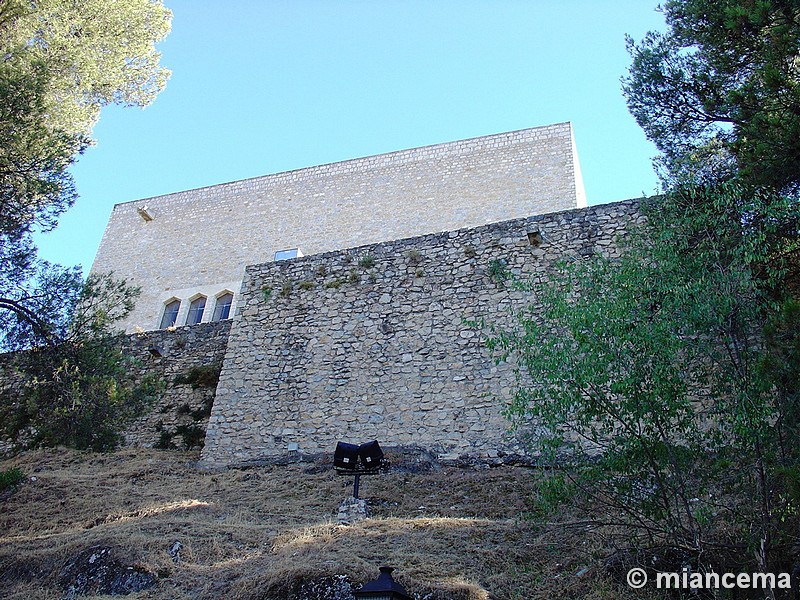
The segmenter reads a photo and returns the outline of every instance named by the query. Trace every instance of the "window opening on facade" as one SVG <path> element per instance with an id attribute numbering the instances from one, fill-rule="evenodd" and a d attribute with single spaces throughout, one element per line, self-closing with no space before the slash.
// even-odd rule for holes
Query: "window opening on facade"
<path id="1" fill-rule="evenodd" d="M 163 329 L 174 326 L 176 323 L 181 301 L 176 299 L 169 302 L 165 305 L 163 316 L 161 322 L 160 328 Z"/>
<path id="2" fill-rule="evenodd" d="M 225 293 L 217 298 L 213 316 L 214 321 L 224 320 L 229 318 L 233 297 L 233 293 Z"/>
<path id="3" fill-rule="evenodd" d="M 278 261 L 291 259 L 301 257 L 304 255 L 298 248 L 291 248 L 293 249 L 288 249 L 276 251 L 274 257 L 274 261 Z"/>
<path id="4" fill-rule="evenodd" d="M 201 322 L 205 307 L 206 302 L 206 298 L 201 296 L 192 301 L 189 308 L 186 324 L 189 325 L 194 325 Z"/>
<path id="5" fill-rule="evenodd" d="M 540 231 L 536 230 L 537 231 L 531 231 L 527 232 L 527 237 L 530 245 L 539 248 L 542 244 L 543 240 L 543 236 Z"/>

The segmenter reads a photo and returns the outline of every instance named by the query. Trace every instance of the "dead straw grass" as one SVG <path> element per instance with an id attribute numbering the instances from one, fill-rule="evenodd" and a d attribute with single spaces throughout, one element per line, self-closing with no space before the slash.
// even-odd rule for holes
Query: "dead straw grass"
<path id="1" fill-rule="evenodd" d="M 350 494 L 352 482 L 319 465 L 304 463 L 212 472 L 195 469 L 196 454 L 171 451 L 127 450 L 101 455 L 60 449 L 30 452 L 0 463 L 0 470 L 18 466 L 28 478 L 16 492 L 0 499 L 0 597 L 49 600 L 62 597 L 56 579 L 65 562 L 84 548 L 99 544 L 110 545 L 123 563 L 140 565 L 159 574 L 159 586 L 128 597 L 156 600 L 230 598 L 252 599 L 297 598 L 301 582 L 341 575 L 359 584 L 374 577 L 380 564 L 398 566 L 397 579 L 419 597 L 467 600 L 549 598 L 621 598 L 628 593 L 608 581 L 597 564 L 604 551 L 602 539 L 590 531 L 542 526 L 524 517 L 536 472 L 520 468 L 467 469 L 444 467 L 420 473 L 398 471 L 362 480 L 362 497 L 368 498 L 372 518 L 348 527 L 334 523 L 339 502 Z M 175 540 L 184 544 L 177 565 L 167 551 Z M 575 574 L 585 566 L 590 570 L 578 578 Z"/>

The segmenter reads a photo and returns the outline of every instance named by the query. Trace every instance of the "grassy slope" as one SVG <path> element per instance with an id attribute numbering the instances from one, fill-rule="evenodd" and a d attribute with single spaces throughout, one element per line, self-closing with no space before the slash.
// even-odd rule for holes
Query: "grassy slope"
<path id="1" fill-rule="evenodd" d="M 626 592 L 606 580 L 597 564 L 602 542 L 584 528 L 547 527 L 524 518 L 535 472 L 520 468 L 466 469 L 443 467 L 424 472 L 393 471 L 383 476 L 363 478 L 361 496 L 369 500 L 372 518 L 350 527 L 334 524 L 339 502 L 351 493 L 351 479 L 335 476 L 329 465 L 303 463 L 207 473 L 192 467 L 196 454 L 165 451 L 129 450 L 103 455 L 54 450 L 28 453 L 0 464 L 0 470 L 18 465 L 28 477 L 15 493 L 0 498 L 0 598 L 55 599 L 62 595 L 55 578 L 67 559 L 95 543 L 111 545 L 122 560 L 160 573 L 159 586 L 128 598 L 176 599 L 183 598 L 291 598 L 300 581 L 344 573 L 350 581 L 363 582 L 377 575 L 379 564 L 398 566 L 397 578 L 413 593 L 441 599 L 533 598 L 570 597 L 619 598 Z M 179 564 L 173 564 L 167 550 L 176 539 L 184 545 Z M 577 578 L 576 574 L 584 565 L 592 568 Z"/>

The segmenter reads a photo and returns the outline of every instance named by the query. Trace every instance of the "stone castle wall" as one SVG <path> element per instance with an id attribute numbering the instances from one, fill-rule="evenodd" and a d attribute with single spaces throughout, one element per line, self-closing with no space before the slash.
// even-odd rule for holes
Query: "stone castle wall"
<path id="1" fill-rule="evenodd" d="M 240 315 L 233 323 L 203 452 L 203 461 L 210 466 L 281 456 L 294 449 L 302 453 L 331 453 L 338 440 L 358 443 L 375 439 L 388 446 L 416 446 L 431 450 L 446 458 L 466 455 L 488 458 L 525 451 L 501 413 L 515 379 L 508 365 L 494 365 L 480 333 L 465 322 L 482 318 L 500 325 L 511 325 L 510 310 L 525 306 L 532 297 L 503 283 L 498 275 L 506 270 L 537 284 L 561 259 L 597 252 L 614 256 L 617 236 L 624 235 L 630 222 L 640 218 L 637 202 L 624 202 L 501 222 L 489 225 L 330 252 L 289 261 L 248 266 L 240 298 Z"/>
<path id="2" fill-rule="evenodd" d="M 132 367 L 138 377 L 150 376 L 160 380 L 164 387 L 159 402 L 146 414 L 132 423 L 126 434 L 126 445 L 135 446 L 187 449 L 202 446 L 210 412 L 215 398 L 217 381 L 227 345 L 231 321 L 214 322 L 125 336 L 121 340 L 122 350 L 132 361 Z"/>
<path id="3" fill-rule="evenodd" d="M 232 291 L 235 311 L 245 265 L 271 262 L 276 251 L 295 247 L 308 255 L 428 233 L 451 230 L 532 215 L 585 206 L 585 197 L 570 123 L 552 125 L 419 148 L 313 167 L 115 205 L 93 265 L 92 272 L 112 271 L 143 288 L 135 309 L 123 325 L 127 332 L 158 329 L 166 302 L 176 299 L 182 300 L 177 325 L 185 325 L 190 301 L 201 295 L 207 298 L 203 322 L 212 319 L 216 297 Z M 139 211 L 146 208 L 147 221 Z"/>
<path id="4" fill-rule="evenodd" d="M 225 353 L 231 322 L 227 320 L 118 337 L 119 346 L 129 360 L 128 367 L 137 382 L 147 377 L 156 380 L 162 388 L 158 401 L 149 411 L 131 424 L 125 435 L 125 445 L 185 449 L 202 446 L 209 415 L 214 401 L 219 373 Z M 16 361 L 19 354 L 0 354 L 0 403 L 12 405 L 20 400 L 23 377 L 18 370 Z M 0 437 L 0 455 L 12 450 L 14 445 L 10 440 Z"/>

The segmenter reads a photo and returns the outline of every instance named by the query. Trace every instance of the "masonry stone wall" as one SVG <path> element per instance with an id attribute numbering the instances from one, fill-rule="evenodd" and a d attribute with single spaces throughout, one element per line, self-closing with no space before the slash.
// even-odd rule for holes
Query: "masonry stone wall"
<path id="1" fill-rule="evenodd" d="M 125 435 L 126 445 L 133 446 L 187 449 L 202 446 L 209 417 L 215 397 L 216 387 L 226 348 L 231 322 L 227 320 L 130 335 L 121 338 L 122 351 L 130 358 L 137 378 L 150 377 L 161 381 L 163 390 L 158 403 L 147 413 L 132 423 Z"/>
<path id="2" fill-rule="evenodd" d="M 501 410 L 511 394 L 514 378 L 509 366 L 492 362 L 481 333 L 466 322 L 483 318 L 500 325 L 512 325 L 511 311 L 530 302 L 536 285 L 560 260 L 598 252 L 612 256 L 617 252 L 615 240 L 626 233 L 630 221 L 640 219 L 637 202 L 624 202 L 507 221 L 484 226 L 358 247 L 282 262 L 248 266 L 240 295 L 240 315 L 233 323 L 203 450 L 203 461 L 210 466 L 281 456 L 293 451 L 312 454 L 332 451 L 337 441 L 362 442 L 375 439 L 387 446 L 420 446 L 448 459 L 463 455 L 488 458 L 525 453 L 520 434 L 511 432 Z M 500 274 L 507 271 L 535 284 L 529 294 L 502 283 Z"/>
<path id="3" fill-rule="evenodd" d="M 127 331 L 159 329 L 165 304 L 174 299 L 182 300 L 176 324 L 186 324 L 190 300 L 202 295 L 207 298 L 203 322 L 213 318 L 216 299 L 227 292 L 234 292 L 234 312 L 245 265 L 272 262 L 275 251 L 297 247 L 306 255 L 435 232 L 446 231 L 586 205 L 571 125 L 564 123 L 390 153 L 281 173 L 115 205 L 93 265 L 92 272 L 112 271 L 143 288 L 135 309 L 123 325 Z"/>
<path id="4" fill-rule="evenodd" d="M 118 339 L 119 346 L 129 360 L 128 367 L 135 381 L 141 382 L 146 377 L 158 382 L 161 390 L 158 400 L 147 412 L 131 424 L 125 434 L 125 445 L 136 446 L 189 449 L 203 446 L 209 414 L 214 401 L 218 379 L 227 344 L 231 321 L 221 321 L 130 335 L 121 335 Z M 12 405 L 19 401 L 23 380 L 16 363 L 24 354 L 0 354 L 0 404 Z M 0 438 L 0 455 L 11 451 L 14 446 L 11 440 Z"/>

